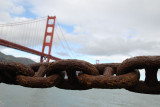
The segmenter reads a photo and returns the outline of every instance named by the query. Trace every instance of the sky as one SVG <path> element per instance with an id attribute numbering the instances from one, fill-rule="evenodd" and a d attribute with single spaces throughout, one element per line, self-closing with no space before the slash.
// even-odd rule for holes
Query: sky
<path id="1" fill-rule="evenodd" d="M 59 47 L 58 51 L 52 53 L 52 55 L 67 59 L 78 59 L 85 60 L 91 63 L 95 63 L 98 59 L 100 63 L 117 62 L 121 62 L 127 58 L 136 56 L 149 55 L 159 55 L 160 51 L 160 20 L 160 6 L 159 8 L 160 0 L 44 0 L 0 0 L 0 23 L 4 23 L 22 20 L 33 19 L 50 15 L 51 16 L 56 16 L 58 21 L 62 28 L 63 33 L 72 51 L 73 52 L 61 52 Z M 7 54 L 16 56 L 21 57 L 27 57 L 32 59 L 38 62 L 40 57 L 34 55 L 18 51 L 8 48 L 2 47 L 0 51 Z"/>

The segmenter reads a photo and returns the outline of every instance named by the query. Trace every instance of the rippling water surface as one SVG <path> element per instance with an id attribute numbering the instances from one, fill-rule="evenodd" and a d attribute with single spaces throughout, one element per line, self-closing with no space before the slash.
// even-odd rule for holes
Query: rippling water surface
<path id="1" fill-rule="evenodd" d="M 94 89 L 82 91 L 76 91 L 59 89 L 54 87 L 53 88 L 43 89 L 38 89 L 26 88 L 24 87 L 11 85 L 1 84 L 0 87 L 0 107 L 152 107 L 160 107 L 160 103 L 159 98 L 160 100 L 160 95 L 150 95 L 133 93 L 123 89 L 115 89 L 111 90 L 103 89 Z"/>

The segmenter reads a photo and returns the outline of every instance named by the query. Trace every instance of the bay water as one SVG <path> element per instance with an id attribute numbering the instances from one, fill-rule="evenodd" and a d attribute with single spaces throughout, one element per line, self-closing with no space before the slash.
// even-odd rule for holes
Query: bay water
<path id="1" fill-rule="evenodd" d="M 31 88 L 22 87 L 22 86 L 9 85 L 1 83 L 0 88 L 0 107 L 160 107 L 160 95 L 152 95 L 142 94 L 130 92 L 124 89 L 99 89 L 81 90 L 83 91 L 75 90 L 69 90 L 59 89 L 55 87 L 43 89 Z"/>

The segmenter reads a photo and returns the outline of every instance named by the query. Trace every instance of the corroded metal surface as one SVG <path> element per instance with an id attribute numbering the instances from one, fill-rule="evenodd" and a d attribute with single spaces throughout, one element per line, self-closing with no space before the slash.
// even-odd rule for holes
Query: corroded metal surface
<path id="1" fill-rule="evenodd" d="M 155 86 L 156 87 L 151 87 L 144 83 L 144 81 L 139 81 L 137 84 L 132 86 L 128 88 L 125 88 L 128 90 L 134 92 L 148 94 L 160 94 L 160 83 Z"/>
<path id="2" fill-rule="evenodd" d="M 91 64 L 85 61 L 79 60 L 73 60 L 69 59 L 67 60 L 62 60 L 50 63 L 47 69 L 46 68 L 46 72 L 47 76 L 49 76 L 53 74 L 54 73 L 59 73 L 63 71 L 66 71 L 68 78 L 66 81 L 65 79 L 60 83 L 56 86 L 56 87 L 64 89 L 70 89 L 75 90 L 79 89 L 80 90 L 85 89 L 83 90 L 87 89 L 87 88 L 80 85 L 77 78 L 76 71 L 82 71 L 84 73 L 92 75 L 98 75 L 99 73 L 97 69 Z"/>
<path id="3" fill-rule="evenodd" d="M 20 63 L 14 62 L 0 62 L 0 82 L 1 82 L 9 84 L 17 84 L 16 81 L 16 75 L 21 74 L 27 76 L 32 76 L 34 75 L 34 71 L 29 67 Z"/>
<path id="4" fill-rule="evenodd" d="M 20 85 L 27 87 L 38 88 L 46 88 L 55 86 L 55 85 L 61 81 L 61 77 L 60 76 L 56 74 L 57 75 L 53 75 L 46 77 L 32 77 L 20 75 L 17 76 L 16 79 L 17 84 Z"/>
<path id="5" fill-rule="evenodd" d="M 11 72 L 18 73 L 29 76 L 33 76 L 34 75 L 34 71 L 29 67 L 23 64 L 15 62 L 0 62 L 0 72 Z"/>
<path id="6" fill-rule="evenodd" d="M 129 88 L 127 88 L 128 90 L 140 93 L 153 94 L 160 94 L 160 90 L 159 92 L 160 87 L 160 83 L 158 81 L 157 76 L 158 68 L 160 68 L 160 56 L 137 56 L 139 57 L 135 57 L 127 59 L 123 62 L 122 63 L 118 68 L 117 73 L 117 75 L 120 75 L 121 74 L 130 72 L 131 70 L 138 69 L 145 69 L 145 73 L 146 77 L 145 76 L 145 81 L 140 81 L 135 85 Z"/>
<path id="7" fill-rule="evenodd" d="M 117 74 L 118 75 L 130 72 L 132 70 L 137 69 L 152 68 L 159 68 L 160 66 L 160 56 L 139 56 L 131 58 L 124 60 L 126 61 L 123 61 L 121 65 L 118 67 Z"/>
<path id="8" fill-rule="evenodd" d="M 130 73 L 122 75 L 117 76 L 113 76 L 114 72 L 114 71 L 111 67 L 107 67 L 104 72 L 106 72 L 102 75 L 95 76 L 84 74 L 79 76 L 78 78 L 80 83 L 86 86 L 86 87 L 99 88 L 125 88 L 135 85 L 139 80 L 139 73 L 138 71 L 134 71 Z"/>
<path id="9" fill-rule="evenodd" d="M 85 61 L 79 60 L 74 60 L 68 59 L 66 60 L 61 60 L 54 62 L 50 63 L 46 71 L 47 73 L 47 75 L 49 75 L 53 73 L 57 73 L 61 71 L 65 71 L 64 70 L 68 71 L 68 70 L 72 72 L 77 71 L 83 71 L 85 73 L 93 75 L 98 75 L 99 73 L 97 69 L 91 64 Z"/>
<path id="10" fill-rule="evenodd" d="M 28 66 L 34 70 L 34 72 L 37 72 L 40 66 L 43 65 L 43 66 L 48 67 L 49 63 L 36 63 L 34 64 L 29 64 Z"/>
<path id="11" fill-rule="evenodd" d="M 57 75 L 53 75 L 46 77 L 44 77 L 46 73 L 45 71 L 46 69 L 46 65 L 42 65 L 44 64 L 40 65 L 38 71 L 34 73 L 36 74 L 32 77 L 20 75 L 19 74 L 16 78 L 16 83 L 23 86 L 27 87 L 38 88 L 43 88 L 52 87 L 54 86 L 61 81 L 62 81 L 62 79 L 60 75 L 56 74 Z"/>
<path id="12" fill-rule="evenodd" d="M 55 62 L 49 63 L 38 63 L 30 65 L 27 66 L 19 63 L 13 62 L 0 62 L 0 83 L 12 84 L 19 85 L 27 87 L 36 88 L 46 88 L 55 86 L 55 87 L 63 89 L 76 90 L 85 90 L 93 88 L 113 89 L 120 88 L 124 88 L 130 91 L 135 92 L 149 94 L 160 94 L 160 83 L 157 78 L 157 73 L 160 66 L 160 56 L 137 56 L 139 57 L 135 57 L 127 59 L 121 63 L 110 63 L 98 64 L 94 65 L 87 62 L 86 61 L 69 59 L 65 60 L 60 60 Z M 144 82 L 139 80 L 140 76 L 138 69 L 145 69 L 146 73 L 145 72 L 146 77 Z"/>
<path id="13" fill-rule="evenodd" d="M 117 69 L 120 65 L 120 63 L 105 63 L 101 64 L 96 64 L 94 65 L 97 69 L 101 75 L 102 75 L 106 67 L 111 67 L 115 72 L 113 73 L 116 73 Z"/>

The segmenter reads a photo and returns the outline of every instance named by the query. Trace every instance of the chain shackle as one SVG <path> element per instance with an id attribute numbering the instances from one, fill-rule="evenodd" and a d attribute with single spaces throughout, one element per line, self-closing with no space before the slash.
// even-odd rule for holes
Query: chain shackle
<path id="1" fill-rule="evenodd" d="M 51 75 L 47 77 L 44 77 L 46 73 L 45 71 L 47 66 L 45 65 L 47 64 L 34 64 L 36 65 L 32 65 L 32 67 L 37 67 L 35 68 L 39 67 L 37 71 L 35 72 L 34 76 L 30 77 L 32 76 L 17 75 L 16 80 L 17 84 L 18 84 L 22 86 L 36 88 L 45 88 L 52 87 L 54 86 L 62 80 L 61 76 L 57 74 Z"/>
<path id="2" fill-rule="evenodd" d="M 111 67 L 113 70 L 115 75 L 118 67 L 119 67 L 121 63 L 103 63 L 101 64 L 96 64 L 94 65 L 99 72 L 100 75 L 103 75 L 103 73 L 106 67 Z"/>
<path id="3" fill-rule="evenodd" d="M 97 75 L 95 76 L 91 75 L 83 74 L 78 77 L 79 82 L 83 85 L 90 88 L 105 88 L 109 89 L 108 88 L 112 89 L 115 88 L 113 89 L 120 88 L 125 88 L 130 87 L 136 84 L 139 80 L 139 72 L 136 70 L 135 70 L 132 72 L 127 74 L 116 76 L 113 75 L 117 72 L 114 70 L 118 68 L 113 68 L 111 67 L 116 67 L 117 65 L 119 66 L 120 64 L 110 64 L 112 65 L 107 64 L 103 72 L 103 75 Z M 100 64 L 101 67 L 102 69 L 102 65 Z M 96 65 L 97 66 L 98 68 L 98 65 Z M 104 64 L 103 65 L 104 67 Z"/>
<path id="4" fill-rule="evenodd" d="M 32 76 L 34 75 L 34 71 L 29 67 L 20 63 L 14 62 L 0 62 L 0 82 L 2 82 L 8 84 L 16 84 L 14 85 L 18 84 L 16 82 L 16 76 L 19 75 Z"/>
<path id="5" fill-rule="evenodd" d="M 46 66 L 44 67 L 47 68 L 49 64 L 50 63 L 35 63 L 33 64 L 29 64 L 28 66 L 32 69 L 33 69 L 35 73 L 38 72 L 38 71 L 40 67 L 40 66 L 44 65 L 42 66 Z"/>
<path id="6" fill-rule="evenodd" d="M 145 69 L 145 73 L 146 77 L 145 76 L 145 81 L 140 81 L 135 85 L 131 87 L 127 88 L 127 90 L 140 93 L 153 94 L 160 94 L 160 84 L 157 78 L 157 72 L 159 67 L 160 69 L 160 56 L 138 56 L 136 57 L 135 57 L 127 59 L 124 61 L 122 63 L 118 68 L 117 73 L 117 75 L 120 75 L 136 69 Z"/>
<path id="7" fill-rule="evenodd" d="M 49 76 L 53 74 L 53 73 L 57 73 L 59 74 L 63 72 L 61 71 L 66 71 L 66 73 L 68 77 L 68 79 L 62 79 L 64 80 L 61 83 L 56 85 L 56 87 L 64 89 L 79 90 L 84 90 L 88 89 L 88 88 L 81 85 L 78 80 L 77 77 L 76 71 L 80 71 L 87 74 L 92 75 L 99 75 L 99 73 L 95 66 L 94 66 L 91 64 L 85 61 L 79 60 L 73 60 L 70 59 L 66 60 L 61 60 L 54 62 L 51 63 L 46 70 L 46 75 Z M 61 76 L 64 78 L 64 74 Z"/>
<path id="8" fill-rule="evenodd" d="M 39 63 L 28 65 L 24 65 L 20 63 L 14 62 L 0 62 L 0 83 L 3 83 L 19 85 L 27 87 L 38 88 L 45 88 L 52 87 L 54 86 L 62 89 L 81 90 L 85 90 L 93 88 L 104 88 L 106 89 L 111 88 L 109 89 L 116 88 L 124 88 L 130 91 L 141 93 L 150 94 L 160 94 L 160 83 L 157 78 L 157 74 L 158 70 L 160 67 L 160 56 L 138 56 L 131 58 L 127 59 L 121 63 L 111 63 L 99 64 L 93 65 L 85 61 L 79 60 L 68 59 L 66 60 L 60 60 L 55 62 L 49 63 Z M 146 73 L 145 81 L 141 81 L 139 80 L 140 76 L 138 69 L 145 69 Z"/>

